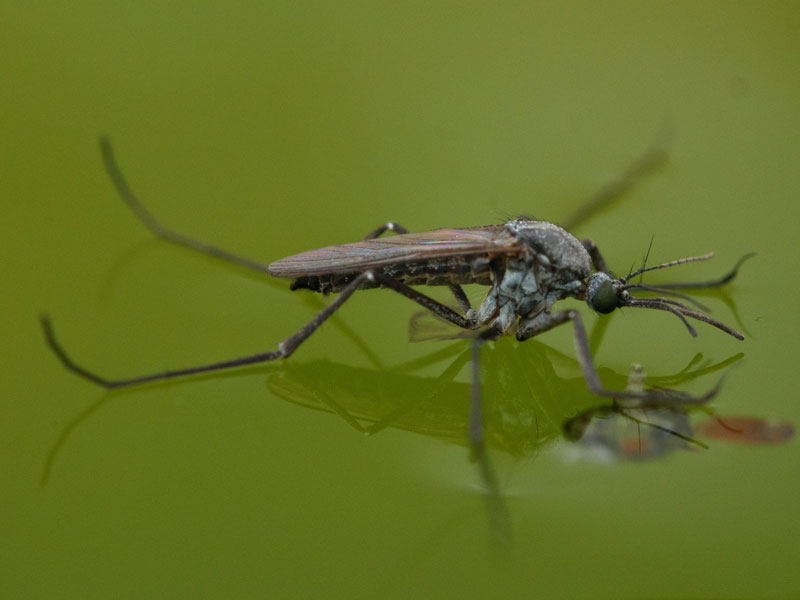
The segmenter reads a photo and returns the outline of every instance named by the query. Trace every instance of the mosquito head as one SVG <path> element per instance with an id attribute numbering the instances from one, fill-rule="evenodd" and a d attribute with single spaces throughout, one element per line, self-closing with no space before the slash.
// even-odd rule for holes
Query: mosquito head
<path id="1" fill-rule="evenodd" d="M 713 254 L 686 258 L 648 267 L 643 267 L 617 279 L 605 272 L 594 272 L 587 281 L 586 296 L 587 303 L 595 311 L 602 314 L 608 314 L 621 307 L 648 308 L 670 312 L 681 320 L 692 336 L 696 336 L 696 329 L 688 322 L 689 318 L 707 323 L 741 340 L 742 334 L 708 315 L 709 309 L 686 294 L 674 291 L 674 287 L 703 287 L 705 283 L 693 284 L 666 284 L 662 286 L 653 286 L 640 283 L 630 283 L 631 279 L 647 271 L 661 269 L 711 258 Z M 672 298 L 660 297 L 637 297 L 632 295 L 630 291 L 635 289 L 663 294 Z M 746 255 L 737 265 L 732 273 L 721 280 L 726 281 L 733 277 L 741 262 L 751 255 Z M 694 306 L 693 308 L 673 298 L 682 300 Z M 712 286 L 719 282 L 706 282 Z"/>
<path id="2" fill-rule="evenodd" d="M 587 287 L 586 298 L 588 304 L 595 311 L 602 314 L 607 314 L 612 312 L 617 308 L 625 305 L 630 296 L 627 290 L 622 289 L 623 285 L 620 281 L 603 272 L 595 272 L 589 278 Z"/>

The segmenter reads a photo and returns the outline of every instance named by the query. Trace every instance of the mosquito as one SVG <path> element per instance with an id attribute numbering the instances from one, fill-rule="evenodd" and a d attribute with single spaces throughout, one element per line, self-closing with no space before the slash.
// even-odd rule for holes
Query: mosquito
<path id="1" fill-rule="evenodd" d="M 607 314 L 624 307 L 663 310 L 679 318 L 692 336 L 697 334 L 689 319 L 706 323 L 741 341 L 742 334 L 707 314 L 707 309 L 676 289 L 722 286 L 734 278 L 747 254 L 725 275 L 717 280 L 649 285 L 632 281 L 640 274 L 712 258 L 713 253 L 642 267 L 618 278 L 609 270 L 596 244 L 590 239 L 579 240 L 559 225 L 522 216 L 502 224 L 465 228 L 448 228 L 413 234 L 393 221 L 377 228 L 359 241 L 303 252 L 265 265 L 187 236 L 163 226 L 133 193 L 117 164 L 109 139 L 102 137 L 99 142 L 104 165 L 121 198 L 148 229 L 159 238 L 255 271 L 290 280 L 292 290 L 307 289 L 324 294 L 337 293 L 336 298 L 300 329 L 268 351 L 202 365 L 117 379 L 106 378 L 75 363 L 57 340 L 48 315 L 40 316 L 47 344 L 67 369 L 104 388 L 114 389 L 287 358 L 358 290 L 383 287 L 406 297 L 452 325 L 473 332 L 472 389 L 469 438 L 474 451 L 481 452 L 484 447 L 478 359 L 482 343 L 513 333 L 521 342 L 571 321 L 578 360 L 589 391 L 599 396 L 663 402 L 663 394 L 653 390 L 611 390 L 604 388 L 597 374 L 582 317 L 576 309 L 552 310 L 557 301 L 570 297 L 585 301 L 595 313 Z M 417 286 L 447 286 L 454 296 L 458 310 L 419 292 Z M 474 284 L 490 287 L 480 306 L 473 308 L 462 286 Z M 702 396 L 681 396 L 681 403 L 704 403 L 718 392 L 719 384 Z M 627 173 L 628 181 L 652 166 L 653 155 Z M 642 298 L 633 294 L 638 291 L 662 295 Z M 397 235 L 380 237 L 390 231 Z"/>

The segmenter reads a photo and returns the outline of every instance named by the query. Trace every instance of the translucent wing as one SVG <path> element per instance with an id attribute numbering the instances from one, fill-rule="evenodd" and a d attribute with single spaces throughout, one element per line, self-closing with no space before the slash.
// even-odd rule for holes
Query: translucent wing
<path id="1" fill-rule="evenodd" d="M 439 317 L 430 311 L 425 310 L 413 314 L 409 322 L 409 342 L 419 342 L 435 340 L 445 340 L 466 339 L 475 338 L 482 332 L 491 326 L 487 326 L 474 330 L 467 330 L 459 328 Z M 447 306 L 457 312 L 461 309 L 457 304 L 451 304 Z"/>
<path id="2" fill-rule="evenodd" d="M 482 227 L 459 229 L 440 229 L 426 232 L 405 234 L 365 240 L 308 251 L 273 262 L 268 268 L 270 274 L 277 277 L 290 278 L 338 273 L 360 272 L 372 268 L 378 268 L 397 263 L 446 258 L 452 256 L 466 256 L 480 254 L 514 253 L 522 250 L 523 246 L 502 224 Z"/>

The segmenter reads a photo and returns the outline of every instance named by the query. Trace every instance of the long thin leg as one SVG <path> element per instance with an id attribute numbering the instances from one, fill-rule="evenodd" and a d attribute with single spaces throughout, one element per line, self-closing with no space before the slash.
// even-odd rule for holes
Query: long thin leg
<path id="1" fill-rule="evenodd" d="M 498 329 L 491 328 L 479 334 L 473 339 L 472 352 L 472 373 L 469 430 L 469 438 L 473 457 L 478 458 L 485 450 L 485 446 L 481 389 L 481 383 L 479 361 L 481 348 L 486 341 L 496 339 L 502 334 Z"/>
<path id="2" fill-rule="evenodd" d="M 124 177 L 116 161 L 109 139 L 102 136 L 99 141 L 103 160 L 106 169 L 120 196 L 138 218 L 153 234 L 162 239 L 201 253 L 247 268 L 261 272 L 268 272 L 267 265 L 217 247 L 174 231 L 163 226 L 139 200 L 133 192 Z"/>
<path id="3" fill-rule="evenodd" d="M 716 279 L 703 281 L 683 282 L 660 283 L 653 287 L 664 289 L 691 289 L 721 287 L 736 277 L 739 269 L 745 261 L 755 256 L 756 252 L 750 252 L 741 257 L 730 271 L 721 277 Z"/>
<path id="4" fill-rule="evenodd" d="M 373 273 L 374 280 L 380 283 L 382 287 L 389 288 L 416 302 L 433 313 L 459 327 L 466 329 L 473 329 L 477 328 L 477 323 L 474 318 L 469 316 L 465 317 L 459 314 L 449 307 L 419 292 L 415 289 L 410 287 L 387 276 L 377 273 Z"/>
<path id="5" fill-rule="evenodd" d="M 518 330 L 517 338 L 521 341 L 542 333 L 569 321 L 573 321 L 574 339 L 577 356 L 588 388 L 594 394 L 605 397 L 626 398 L 663 403 L 671 398 L 662 390 L 631 391 L 625 390 L 616 391 L 604 388 L 595 368 L 588 338 L 579 313 L 573 310 L 566 310 L 555 313 L 543 313 L 532 323 Z M 712 390 L 700 396 L 691 396 L 683 393 L 679 394 L 679 401 L 684 404 L 701 404 L 705 403 L 717 394 L 721 385 L 721 380 Z"/>
<path id="6" fill-rule="evenodd" d="M 671 132 L 668 125 L 660 130 L 650 147 L 639 157 L 634 161 L 622 175 L 607 184 L 585 203 L 574 211 L 572 215 L 563 222 L 563 226 L 570 231 L 622 196 L 643 178 L 660 168 L 666 161 Z"/>
<path id="7" fill-rule="evenodd" d="M 460 307 L 467 317 L 471 319 L 477 317 L 466 294 L 461 286 L 456 284 L 451 284 L 447 286 L 453 294 Z"/>
<path id="8" fill-rule="evenodd" d="M 47 343 L 65 366 L 70 370 L 91 381 L 106 388 L 112 389 L 160 380 L 248 365 L 287 357 L 351 296 L 361 283 L 367 279 L 368 273 L 364 273 L 353 281 L 339 296 L 296 333 L 279 343 L 277 350 L 259 353 L 229 360 L 181 369 L 115 380 L 107 379 L 88 370 L 75 363 L 66 353 L 56 339 L 49 317 L 42 315 L 41 320 Z"/>
<path id="9" fill-rule="evenodd" d="M 264 264 L 190 237 L 163 226 L 135 195 L 128 184 L 117 163 L 110 141 L 107 137 L 100 137 L 100 143 L 101 153 L 105 167 L 120 196 L 142 223 L 156 236 L 167 241 L 218 259 L 261 272 L 268 272 L 268 266 Z M 375 239 L 389 230 L 399 234 L 410 233 L 406 228 L 395 222 L 389 222 L 368 233 L 363 239 Z M 462 309 L 471 316 L 471 306 L 462 288 L 456 284 L 448 286 Z"/>
<path id="10" fill-rule="evenodd" d="M 499 330 L 492 328 L 480 333 L 474 338 L 472 348 L 472 373 L 469 427 L 469 436 L 472 459 L 478 466 L 482 482 L 486 490 L 486 505 L 489 522 L 490 539 L 495 544 L 501 547 L 510 547 L 513 541 L 513 531 L 509 512 L 500 489 L 499 482 L 488 452 L 486 450 L 485 442 L 479 356 L 481 348 L 486 341 L 495 339 L 502 334 Z"/>
<path id="11" fill-rule="evenodd" d="M 460 315 L 448 307 L 401 283 L 372 271 L 367 271 L 355 278 L 336 298 L 301 329 L 278 344 L 278 349 L 237 358 L 193 367 L 115 380 L 105 378 L 75 363 L 66 353 L 56 339 L 49 317 L 42 315 L 41 322 L 47 343 L 66 368 L 97 384 L 110 389 L 167 379 L 270 361 L 279 358 L 286 358 L 324 322 L 366 281 L 376 281 L 414 301 L 454 324 L 471 330 L 477 326 L 475 322 Z"/>
<path id="12" fill-rule="evenodd" d="M 589 254 L 596 271 L 610 273 L 607 267 L 607 265 L 596 244 L 593 240 L 587 238 L 580 241 Z"/>
<path id="13" fill-rule="evenodd" d="M 119 194 L 123 200 L 142 223 L 157 237 L 195 251 L 227 262 L 263 273 L 268 273 L 268 266 L 264 264 L 231 252 L 172 230 L 162 225 L 134 194 L 121 171 L 117 162 L 109 139 L 103 135 L 99 141 L 104 165 Z M 369 233 L 362 239 L 375 239 L 387 231 L 392 231 L 399 234 L 409 233 L 406 228 L 395 222 L 388 222 Z M 449 287 L 460 306 L 468 317 L 474 316 L 469 300 L 461 287 L 457 285 L 450 285 Z"/>
<path id="14" fill-rule="evenodd" d="M 659 292 L 668 289 L 694 289 L 720 287 L 728 283 L 736 277 L 741 266 L 752 257 L 756 256 L 756 252 L 750 252 L 741 257 L 727 273 L 717 279 L 685 282 L 669 282 L 652 285 L 646 285 L 641 283 L 627 284 L 627 288 L 639 288 L 649 291 Z M 611 274 L 595 242 L 588 237 L 580 241 L 589 254 L 595 270 Z M 698 260 L 705 260 L 712 257 L 714 253 L 675 261 L 652 267 L 644 267 L 621 278 L 624 283 L 643 272 L 673 266 L 687 262 L 694 262 Z M 675 294 L 682 298 L 691 302 L 697 303 L 688 296 Z M 700 310 L 708 310 L 705 306 L 699 305 Z"/>

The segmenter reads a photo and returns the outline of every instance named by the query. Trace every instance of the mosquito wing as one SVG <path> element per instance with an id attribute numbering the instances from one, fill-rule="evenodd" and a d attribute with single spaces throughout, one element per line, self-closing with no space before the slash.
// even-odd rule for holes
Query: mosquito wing
<path id="1" fill-rule="evenodd" d="M 268 266 L 269 273 L 275 277 L 292 278 L 339 273 L 361 272 L 373 268 L 378 268 L 397 263 L 439 259 L 455 256 L 466 256 L 484 254 L 516 253 L 523 249 L 523 244 L 502 225 L 459 229 L 440 229 L 426 232 L 405 234 L 365 240 L 308 251 L 278 260 Z"/>

